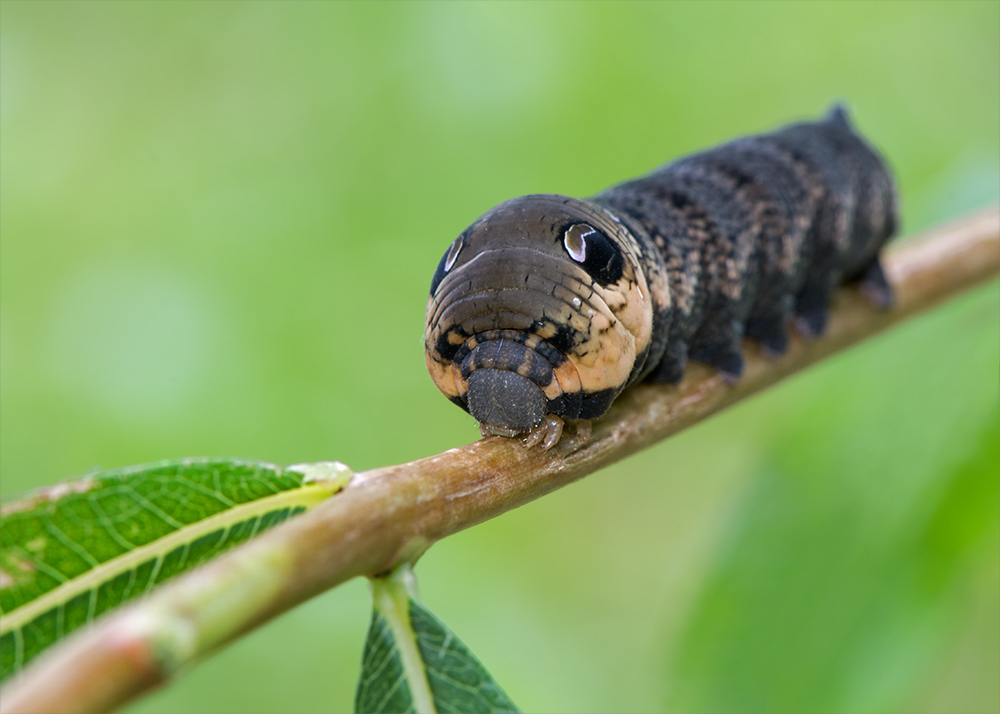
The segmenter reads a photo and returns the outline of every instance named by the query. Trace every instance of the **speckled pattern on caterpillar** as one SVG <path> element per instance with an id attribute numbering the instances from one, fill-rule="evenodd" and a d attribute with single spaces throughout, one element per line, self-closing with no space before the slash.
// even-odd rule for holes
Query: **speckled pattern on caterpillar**
<path id="1" fill-rule="evenodd" d="M 793 124 L 767 134 L 742 138 L 675 161 L 641 178 L 616 185 L 586 200 L 545 193 L 515 198 L 492 208 L 458 236 L 443 256 L 432 279 L 426 313 L 425 358 L 434 383 L 449 399 L 476 417 L 483 435 L 527 436 L 526 445 L 552 446 L 560 437 L 564 420 L 588 420 L 602 416 L 620 392 L 638 381 L 678 382 L 689 359 L 709 364 L 734 381 L 743 372 L 742 339 L 754 340 L 775 357 L 786 351 L 790 325 L 808 337 L 823 334 L 831 294 L 841 284 L 858 281 L 876 308 L 887 308 L 893 299 L 879 262 L 879 250 L 896 230 L 896 195 L 892 175 L 879 155 L 853 130 L 844 108 L 837 106 L 821 121 Z"/>

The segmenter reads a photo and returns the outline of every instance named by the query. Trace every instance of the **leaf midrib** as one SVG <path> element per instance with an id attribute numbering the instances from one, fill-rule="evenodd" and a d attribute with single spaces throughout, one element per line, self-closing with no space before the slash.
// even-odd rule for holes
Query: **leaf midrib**
<path id="1" fill-rule="evenodd" d="M 114 577 L 137 567 L 147 561 L 169 553 L 178 547 L 193 542 L 201 537 L 256 516 L 293 506 L 311 507 L 322 501 L 342 485 L 334 480 L 299 487 L 229 508 L 102 563 L 80 575 L 61 584 L 32 600 L 3 615 L 0 625 L 0 635 L 19 629 L 42 614 L 82 593 L 87 592 Z"/>

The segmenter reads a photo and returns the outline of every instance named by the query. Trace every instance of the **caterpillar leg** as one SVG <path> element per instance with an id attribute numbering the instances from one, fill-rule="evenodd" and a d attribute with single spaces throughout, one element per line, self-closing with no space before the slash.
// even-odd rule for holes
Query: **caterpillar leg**
<path id="1" fill-rule="evenodd" d="M 736 382 L 742 374 L 745 366 L 745 361 L 738 347 L 726 342 L 704 345 L 696 350 L 692 349 L 690 355 L 691 359 L 708 365 L 717 369 L 727 382 Z"/>
<path id="2" fill-rule="evenodd" d="M 894 302 L 894 294 L 877 257 L 863 273 L 859 281 L 859 287 L 862 293 L 876 309 L 885 310 L 891 308 Z"/>
<path id="3" fill-rule="evenodd" d="M 548 414 L 540 423 L 529 430 L 523 444 L 524 449 L 530 449 L 541 442 L 543 450 L 548 450 L 560 440 L 563 430 L 565 422 L 562 418 L 553 414 Z"/>
<path id="4" fill-rule="evenodd" d="M 717 369 L 728 382 L 735 382 L 743 374 L 745 363 L 741 351 L 746 319 L 746 311 L 739 309 L 744 306 L 730 304 L 717 311 L 714 320 L 704 323 L 694 335 L 688 353 L 690 359 Z"/>
<path id="5" fill-rule="evenodd" d="M 814 338 L 819 336 L 824 332 L 827 321 L 829 305 L 833 290 L 830 285 L 806 285 L 799 294 L 797 299 L 794 324 L 799 333 L 808 338 Z"/>
<path id="6" fill-rule="evenodd" d="M 749 322 L 746 331 L 747 337 L 757 342 L 761 347 L 766 356 L 774 358 L 782 355 L 787 351 L 789 340 L 786 328 L 786 320 L 783 314 L 769 318 L 763 318 Z"/>
<path id="7" fill-rule="evenodd" d="M 659 365 L 646 377 L 645 381 L 663 384 L 674 384 L 682 380 L 684 369 L 688 361 L 687 345 L 677 340 L 672 344 L 668 344 L 667 349 Z"/>
<path id="8" fill-rule="evenodd" d="M 765 304 L 757 303 L 746 324 L 745 335 L 759 344 L 765 355 L 770 358 L 780 357 L 788 350 L 789 340 L 787 329 L 792 317 L 794 298 L 789 292 L 784 292 L 776 299 L 772 299 Z"/>

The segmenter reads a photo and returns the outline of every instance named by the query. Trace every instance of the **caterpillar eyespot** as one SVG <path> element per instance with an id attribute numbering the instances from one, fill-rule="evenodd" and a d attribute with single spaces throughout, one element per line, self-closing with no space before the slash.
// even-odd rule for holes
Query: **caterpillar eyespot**
<path id="1" fill-rule="evenodd" d="M 586 259 L 586 240 L 584 236 L 595 233 L 594 229 L 589 226 L 578 224 L 570 227 L 566 232 L 564 239 L 564 245 L 567 252 L 573 260 L 579 263 L 584 263 Z"/>
<path id="2" fill-rule="evenodd" d="M 464 244 L 464 239 L 460 236 L 452 245 L 445 257 L 444 270 L 446 272 L 452 268 Z"/>
<path id="3" fill-rule="evenodd" d="M 621 278 L 624 261 L 620 248 L 600 231 L 586 224 L 576 224 L 567 229 L 564 240 L 564 245 L 571 258 L 582 265 L 587 274 L 602 285 L 608 285 L 616 282 Z"/>
<path id="4" fill-rule="evenodd" d="M 884 308 L 891 304 L 891 292 L 879 263 L 879 251 L 896 230 L 896 191 L 889 170 L 876 152 L 853 130 L 845 111 L 837 106 L 822 120 L 789 125 L 770 133 L 742 138 L 675 161 L 638 179 L 618 184 L 586 200 L 550 194 L 522 196 L 497 205 L 474 222 L 449 246 L 432 279 L 425 324 L 425 358 L 431 377 L 441 392 L 476 418 L 484 435 L 528 436 L 527 443 L 549 447 L 560 439 L 563 420 L 600 418 L 622 390 L 639 381 L 677 382 L 689 360 L 709 364 L 734 381 L 743 372 L 742 340 L 753 339 L 771 356 L 785 352 L 791 324 L 809 336 L 823 333 L 830 296 L 839 285 L 855 281 Z"/>

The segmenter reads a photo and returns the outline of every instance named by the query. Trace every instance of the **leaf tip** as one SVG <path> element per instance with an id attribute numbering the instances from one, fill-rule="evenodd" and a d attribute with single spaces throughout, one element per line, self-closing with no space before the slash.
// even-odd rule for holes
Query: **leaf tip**
<path id="1" fill-rule="evenodd" d="M 354 475 L 353 470 L 344 463 L 337 461 L 325 461 L 321 462 L 303 463 L 288 466 L 289 470 L 303 475 L 303 485 L 312 484 L 323 484 L 329 486 L 332 491 L 337 491 L 347 485 Z"/>

